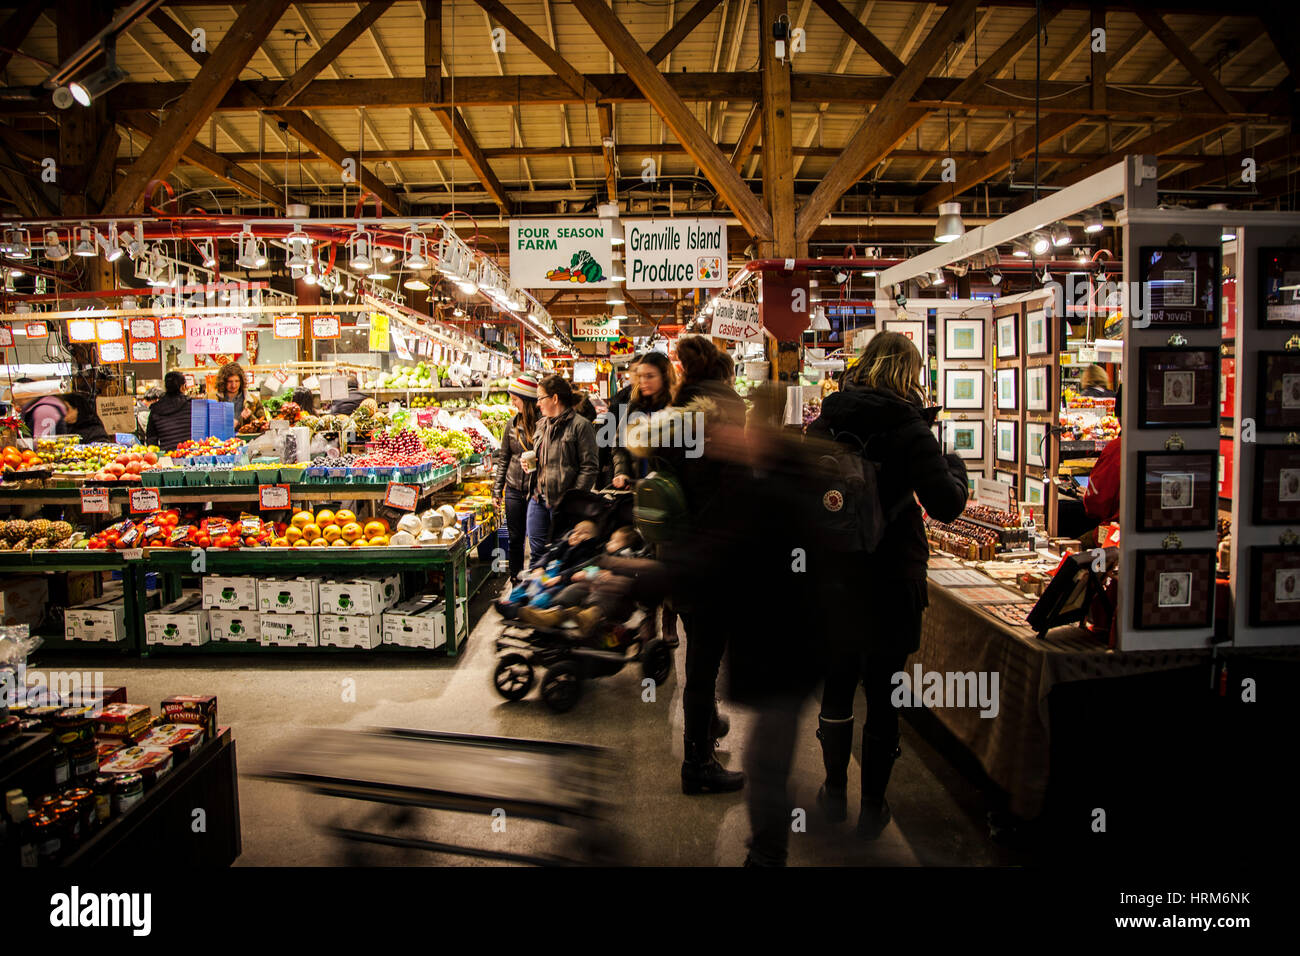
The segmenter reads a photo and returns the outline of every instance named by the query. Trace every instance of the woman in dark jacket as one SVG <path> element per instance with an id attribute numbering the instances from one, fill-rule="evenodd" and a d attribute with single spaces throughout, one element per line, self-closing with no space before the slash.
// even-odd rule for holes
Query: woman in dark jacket
<path id="1" fill-rule="evenodd" d="M 904 670 L 906 658 L 919 647 L 923 611 L 927 605 L 926 572 L 929 550 L 920 508 L 943 522 L 959 517 L 968 498 L 965 464 L 955 455 L 944 455 L 930 429 L 935 413 L 926 409 L 919 385 L 924 361 L 911 340 L 898 333 L 881 332 L 872 339 L 861 358 L 844 376 L 844 389 L 825 398 L 820 417 L 810 425 L 807 434 L 863 448 L 867 459 L 879 463 L 879 496 L 887 524 L 875 552 L 845 555 L 836 573 L 828 606 L 839 611 L 829 636 L 829 658 L 818 731 L 827 776 L 817 801 L 832 822 L 842 821 L 847 813 L 847 771 L 852 749 L 854 696 L 860 682 L 866 691 L 867 715 L 862 740 L 862 800 L 857 832 L 863 839 L 875 839 L 891 819 L 885 791 L 898 750 L 898 715 L 891 703 L 892 676 Z"/>
<path id="2" fill-rule="evenodd" d="M 182 442 L 189 440 L 191 432 L 191 414 L 190 399 L 183 394 L 185 378 L 181 372 L 171 371 L 164 378 L 165 395 L 151 406 L 145 432 L 146 444 L 154 445 L 165 451 L 175 450 Z"/>
<path id="3" fill-rule="evenodd" d="M 534 438 L 538 418 L 536 377 L 524 372 L 506 387 L 516 414 L 506 426 L 496 457 L 493 496 L 504 516 L 509 540 L 509 572 L 512 583 L 516 582 L 523 568 L 525 541 L 531 534 L 528 528 L 528 501 L 535 482 L 535 457 L 533 461 L 534 471 L 524 472 L 522 457 L 524 453 L 534 451 Z"/>
<path id="4" fill-rule="evenodd" d="M 108 443 L 114 440 L 108 434 L 98 414 L 95 402 L 90 396 L 80 393 L 68 393 L 62 396 L 64 403 L 76 413 L 66 419 L 66 433 L 79 435 L 81 444 Z"/>
<path id="5" fill-rule="evenodd" d="M 670 404 L 677 381 L 675 370 L 667 357 L 660 352 L 650 352 L 640 360 L 635 369 L 633 382 L 623 414 L 626 420 L 630 421 L 633 415 L 652 415 Z M 628 488 L 649 471 L 649 464 L 645 461 L 637 461 L 628 451 L 624 442 L 620 441 L 613 449 L 614 469 L 613 487 L 620 489 Z"/>
<path id="6" fill-rule="evenodd" d="M 555 531 L 567 531 L 567 528 L 553 529 L 554 510 L 566 492 L 573 489 L 592 490 L 598 476 L 598 459 L 595 431 L 591 422 L 574 411 L 580 399 L 566 380 L 557 375 L 550 375 L 540 382 L 537 390 L 538 408 L 543 417 L 538 425 L 534 443 L 537 450 L 537 479 L 529 501 L 528 527 L 533 567 L 537 564 Z"/>
<path id="7" fill-rule="evenodd" d="M 670 563 L 690 561 L 688 552 L 707 544 L 717 531 L 715 514 L 727 492 L 745 480 L 747 469 L 735 456 L 710 453 L 709 431 L 744 429 L 745 403 L 724 381 L 726 371 L 716 347 L 703 335 L 679 338 L 677 355 L 684 373 L 672 403 L 685 420 L 680 447 L 656 448 L 656 456 L 679 481 L 686 503 L 688 534 L 663 548 L 663 558 Z M 744 785 L 744 774 L 725 770 L 714 757 L 714 741 L 727 733 L 730 723 L 717 712 L 715 692 L 718 673 L 732 623 L 709 577 L 700 577 L 693 586 L 674 588 L 672 605 L 682 618 L 686 639 L 686 682 L 683 694 L 685 753 L 681 773 L 684 794 L 735 791 Z M 642 366 L 652 360 L 647 353 Z"/>

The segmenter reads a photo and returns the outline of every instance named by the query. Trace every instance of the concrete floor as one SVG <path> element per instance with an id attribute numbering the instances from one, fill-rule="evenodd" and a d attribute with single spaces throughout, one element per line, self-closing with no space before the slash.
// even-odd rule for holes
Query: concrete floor
<path id="1" fill-rule="evenodd" d="M 304 660 L 290 657 L 175 659 L 106 665 L 105 684 L 126 686 L 131 701 L 153 704 L 174 693 L 216 693 L 221 723 L 233 727 L 242 771 L 258 766 L 278 743 L 314 728 L 396 727 L 579 742 L 611 748 L 622 765 L 614 817 L 627 862 L 642 865 L 737 865 L 745 859 L 748 822 L 742 794 L 685 797 L 680 793 L 682 649 L 676 655 L 676 672 L 653 703 L 642 702 L 639 667 L 587 682 L 580 703 L 568 714 L 554 715 L 533 692 L 525 701 L 509 703 L 500 699 L 491 683 L 500 618 L 486 604 L 495 589 L 489 581 L 470 612 L 482 611 L 463 655 L 456 659 L 359 656 Z M 889 794 L 896 816 L 879 841 L 866 845 L 852 837 L 851 823 L 832 827 L 820 821 L 814 799 L 823 774 L 816 736 L 816 706 L 810 701 L 804 713 L 791 786 L 796 806 L 808 808 L 808 832 L 791 834 L 790 865 L 994 865 L 1021 862 L 989 839 L 981 794 L 907 725 Z M 364 858 L 346 855 L 338 842 L 316 829 L 321 822 L 340 813 L 343 803 L 244 775 L 239 786 L 244 851 L 238 866 L 305 866 L 365 862 L 390 864 L 481 863 L 485 861 L 386 848 L 367 848 Z M 556 827 L 527 821 L 508 821 L 506 834 L 494 833 L 486 816 L 420 812 L 410 824 L 424 838 L 530 853 L 558 852 L 565 846 Z M 733 768 L 740 767 L 753 714 L 723 703 L 732 720 L 732 732 L 721 744 L 720 759 Z M 849 772 L 851 806 L 857 806 L 857 754 Z M 346 679 L 354 679 L 356 703 L 344 702 L 342 688 Z M 361 821 L 361 808 L 347 804 L 346 820 Z"/>

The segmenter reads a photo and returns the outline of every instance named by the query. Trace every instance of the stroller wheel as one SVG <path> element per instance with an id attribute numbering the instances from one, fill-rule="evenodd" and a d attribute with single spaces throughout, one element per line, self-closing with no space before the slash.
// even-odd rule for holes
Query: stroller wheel
<path id="1" fill-rule="evenodd" d="M 494 683 L 497 691 L 504 699 L 514 701 L 524 698 L 531 690 L 534 680 L 534 668 L 524 655 L 516 652 L 510 652 L 500 656 L 494 673 Z"/>
<path id="2" fill-rule="evenodd" d="M 556 712 L 567 712 L 574 707 L 582 692 L 582 676 L 578 666 L 574 661 L 562 660 L 551 666 L 543 675 L 540 692 L 545 703 Z"/>
<path id="3" fill-rule="evenodd" d="M 643 647 L 640 655 L 641 659 L 643 675 L 654 681 L 656 685 L 663 684 L 668 678 L 673 668 L 673 651 L 661 638 L 650 638 Z"/>

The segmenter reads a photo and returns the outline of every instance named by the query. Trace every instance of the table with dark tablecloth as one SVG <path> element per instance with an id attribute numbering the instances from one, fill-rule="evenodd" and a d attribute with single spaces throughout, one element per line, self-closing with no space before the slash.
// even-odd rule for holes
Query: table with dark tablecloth
<path id="1" fill-rule="evenodd" d="M 930 605 L 924 616 L 920 649 L 907 661 L 908 674 L 917 663 L 924 671 L 999 674 L 999 707 L 995 717 L 981 718 L 979 706 L 929 709 L 945 728 L 975 756 L 990 779 L 1008 794 L 1010 811 L 1027 820 L 1040 815 L 1049 780 L 1051 739 L 1048 698 L 1053 688 L 1061 683 L 1128 676 L 1189 667 L 1209 660 L 1209 650 L 1114 651 L 1080 627 L 1056 627 L 1040 640 L 1031 629 L 1013 627 L 954 595 L 955 590 L 929 582 Z"/>

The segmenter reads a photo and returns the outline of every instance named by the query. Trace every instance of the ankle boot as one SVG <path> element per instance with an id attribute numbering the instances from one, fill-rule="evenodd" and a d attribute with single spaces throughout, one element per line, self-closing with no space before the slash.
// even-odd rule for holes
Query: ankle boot
<path id="1" fill-rule="evenodd" d="M 729 718 L 721 714 L 715 703 L 713 714 L 711 719 L 709 732 L 710 738 L 716 741 L 726 737 L 730 729 L 730 725 Z"/>
<path id="2" fill-rule="evenodd" d="M 535 626 L 558 630 L 570 617 L 571 609 L 559 607 L 537 608 L 529 606 L 521 608 L 518 613 L 519 619 Z"/>
<path id="3" fill-rule="evenodd" d="M 684 794 L 690 795 L 736 791 L 744 786 L 744 773 L 725 770 L 713 757 L 713 742 L 710 738 L 702 741 L 691 741 L 688 737 L 685 741 L 685 758 L 681 767 L 682 789 Z"/>
<path id="4" fill-rule="evenodd" d="M 864 729 L 863 737 L 861 810 L 856 832 L 862 840 L 875 840 L 888 824 L 892 815 L 885 793 L 895 760 L 901 755 L 898 735 L 887 739 L 868 734 Z"/>
<path id="5" fill-rule="evenodd" d="M 817 795 L 817 802 L 828 822 L 836 823 L 843 822 L 847 816 L 847 772 L 852 748 L 854 717 L 832 720 L 819 715 L 819 727 L 816 734 L 821 744 L 826 778 Z"/>

